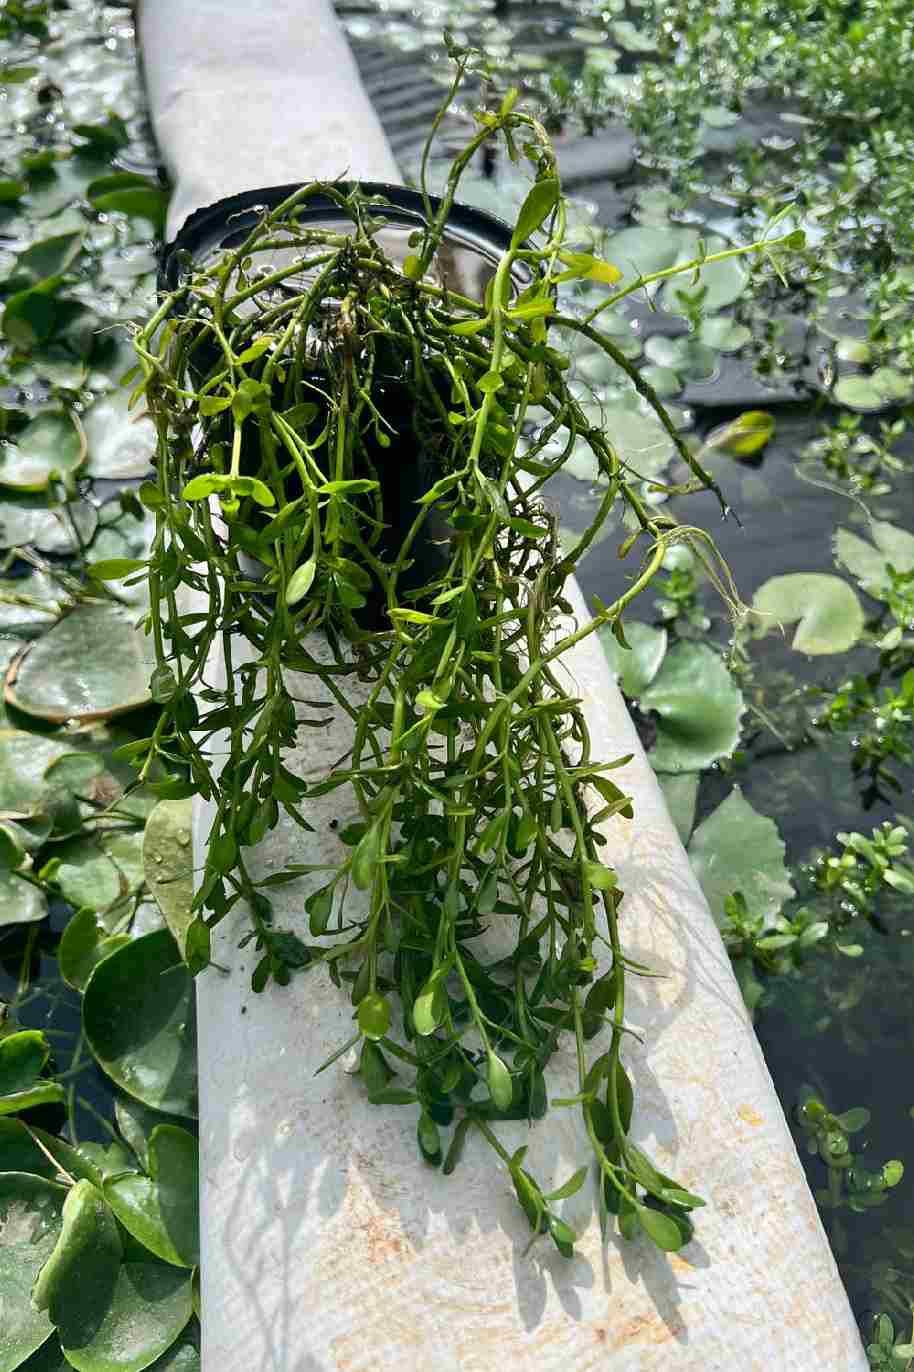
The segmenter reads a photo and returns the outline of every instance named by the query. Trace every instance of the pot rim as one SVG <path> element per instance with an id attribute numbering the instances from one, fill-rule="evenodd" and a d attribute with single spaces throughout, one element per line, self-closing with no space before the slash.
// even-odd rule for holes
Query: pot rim
<path id="1" fill-rule="evenodd" d="M 273 209 L 308 183 L 296 182 L 238 193 L 197 209 L 186 219 L 174 238 L 163 247 L 158 282 L 159 293 L 166 294 L 177 288 L 181 264 L 179 254 L 187 251 L 194 258 L 236 232 L 241 236 L 253 228 L 264 208 Z M 455 201 L 448 216 L 446 236 L 487 257 L 497 257 L 510 246 L 514 231 L 506 222 L 487 212 Z M 368 196 L 379 195 L 388 200 L 395 213 L 382 204 L 377 207 L 379 215 L 387 215 L 390 222 L 405 227 L 423 228 L 427 222 L 422 195 L 419 191 L 391 183 L 353 180 L 332 183 L 343 195 L 359 187 Z M 317 217 L 330 211 L 340 214 L 340 206 L 327 195 L 317 191 L 302 207 L 306 218 L 310 210 Z M 430 195 L 428 199 L 435 211 L 441 206 L 441 196 Z"/>

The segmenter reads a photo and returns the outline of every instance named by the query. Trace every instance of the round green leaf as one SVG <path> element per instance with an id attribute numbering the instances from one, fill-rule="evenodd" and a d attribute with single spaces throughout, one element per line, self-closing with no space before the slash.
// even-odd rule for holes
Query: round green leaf
<path id="1" fill-rule="evenodd" d="M 890 564 L 897 572 L 914 571 L 914 535 L 904 529 L 887 522 L 873 519 L 868 525 L 876 547 L 842 527 L 835 532 L 834 545 L 836 560 L 855 577 L 863 590 L 875 598 L 883 600 L 892 586 L 888 568 Z"/>
<path id="2" fill-rule="evenodd" d="M 31 1290 L 36 1277 L 53 1250 L 62 1224 L 61 1213 L 66 1195 L 65 1188 L 35 1175 L 10 1172 L 0 1174 L 0 1292 L 2 1296 L 2 1318 L 0 1322 L 0 1372 L 11 1372 L 50 1337 L 54 1329 L 46 1313 L 36 1309 L 31 1300 Z"/>
<path id="3" fill-rule="evenodd" d="M 630 698 L 637 699 L 657 674 L 667 650 L 668 635 L 666 629 L 658 628 L 639 622 L 624 623 L 624 635 L 629 647 L 624 649 L 607 626 L 597 632 L 610 666 L 616 675 L 623 693 Z"/>
<path id="4" fill-rule="evenodd" d="M 756 593 L 753 600 L 753 609 L 756 613 L 755 632 L 759 638 L 784 624 L 798 623 L 791 646 L 795 649 L 813 656 L 844 652 L 858 640 L 864 628 L 864 614 L 856 594 L 848 584 L 834 575 L 818 573 L 796 573 L 769 579 Z"/>
<path id="5" fill-rule="evenodd" d="M 90 976 L 83 1001 L 83 1023 L 90 1049 L 101 1067 L 126 1092 L 154 1108 L 179 1115 L 196 1116 L 197 1103 L 195 1024 L 193 983 L 169 931 L 158 930 L 133 941 L 98 964 Z"/>
<path id="6" fill-rule="evenodd" d="M 24 491 L 39 491 L 45 489 L 53 471 L 63 475 L 75 472 L 83 462 L 85 456 L 79 433 L 72 419 L 62 412 L 49 411 L 41 414 L 20 431 L 14 442 L 0 447 L 0 485 Z"/>
<path id="7" fill-rule="evenodd" d="M 630 466 L 634 474 L 648 480 L 657 476 L 669 462 L 675 451 L 674 442 L 652 411 L 646 412 L 618 403 L 601 411 L 599 421 L 619 458 Z M 593 453 L 584 442 L 579 441 L 562 469 L 565 474 L 587 482 L 603 482 L 608 479 L 598 468 Z"/>
<path id="8" fill-rule="evenodd" d="M 129 394 L 124 387 L 99 398 L 85 414 L 83 421 L 88 447 L 88 474 L 94 477 L 113 479 L 141 478 L 149 471 L 155 448 L 155 436 L 152 422 L 142 415 L 142 410 L 130 412 L 127 405 Z"/>
<path id="9" fill-rule="evenodd" d="M 0 928 L 15 924 L 34 923 L 44 918 L 47 912 L 47 901 L 43 891 L 9 870 L 0 870 Z"/>
<path id="10" fill-rule="evenodd" d="M 44 1034 L 36 1030 L 25 1030 L 7 1035 L 0 1042 L 0 1096 L 21 1092 L 31 1086 L 39 1076 L 49 1057 L 49 1046 Z"/>
<path id="11" fill-rule="evenodd" d="M 745 898 L 750 913 L 762 916 L 768 925 L 794 893 L 785 861 L 785 845 L 773 820 L 758 813 L 744 797 L 739 787 L 735 788 L 696 829 L 688 849 L 692 867 L 701 885 L 715 920 L 722 925 L 724 920 L 724 903 L 727 897 L 739 890 Z"/>
<path id="12" fill-rule="evenodd" d="M 671 369 L 683 379 L 696 381 L 710 378 L 718 368 L 717 352 L 690 335 L 674 338 L 654 334 L 645 342 L 645 354 L 655 365 Z"/>
<path id="13" fill-rule="evenodd" d="M 875 383 L 872 377 L 859 374 L 852 374 L 840 377 L 834 387 L 833 396 L 838 403 L 856 411 L 869 412 L 883 408 L 887 402 L 885 396 Z"/>
<path id="14" fill-rule="evenodd" d="M 665 774 L 658 778 L 669 812 L 681 841 L 686 844 L 693 828 L 700 776 L 696 773 Z"/>
<path id="15" fill-rule="evenodd" d="M 79 1372 L 141 1372 L 169 1349 L 185 1327 L 192 1313 L 190 1274 L 162 1264 L 131 1262 L 120 1267 L 109 1307 L 93 1338 L 89 1342 L 74 1346 L 61 1339 L 68 1362 Z"/>
<path id="16" fill-rule="evenodd" d="M 105 1186 L 105 1196 L 120 1222 L 145 1248 L 166 1262 L 176 1266 L 192 1268 L 199 1263 L 198 1162 L 197 1140 L 187 1130 L 164 1123 L 154 1128 L 148 1142 L 149 1176 L 132 1175 L 109 1181 Z"/>
<path id="17" fill-rule="evenodd" d="M 98 919 L 94 909 L 85 908 L 77 912 L 68 923 L 58 946 L 58 960 L 61 976 L 68 985 L 83 992 L 95 965 L 131 941 L 128 934 L 109 935 Z"/>
<path id="18" fill-rule="evenodd" d="M 147 1106 L 127 1094 L 119 1093 L 114 1102 L 115 1115 L 119 1131 L 137 1158 L 142 1169 L 148 1176 L 150 1169 L 148 1148 L 150 1135 L 159 1125 L 170 1124 L 181 1126 L 181 1120 L 177 1117 L 162 1113 Z"/>
<path id="19" fill-rule="evenodd" d="M 736 353 L 751 339 L 751 332 L 749 328 L 727 316 L 713 316 L 702 320 L 698 336 L 701 343 L 723 353 Z"/>
<path id="20" fill-rule="evenodd" d="M 66 513 L 62 507 L 48 506 L 46 496 L 20 494 L 0 501 L 0 546 L 7 548 L 29 546 L 48 553 L 72 553 L 79 550 L 79 538 L 85 543 L 90 542 L 97 528 L 98 516 L 95 507 L 87 500 L 71 501 Z M 36 582 L 41 575 L 33 573 L 32 577 L 20 583 L 20 594 L 29 595 L 28 584 Z M 53 595 L 44 598 L 56 600 L 61 594 L 59 588 L 53 588 Z"/>
<path id="21" fill-rule="evenodd" d="M 183 952 L 187 929 L 193 917 L 190 909 L 194 894 L 193 861 L 191 838 L 192 801 L 186 799 L 174 801 L 160 800 L 149 816 L 144 833 L 142 854 L 146 881 L 168 926 Z"/>
<path id="22" fill-rule="evenodd" d="M 97 912 L 104 911 L 139 887 L 143 881 L 142 853 L 143 835 L 141 830 L 103 833 L 100 837 L 85 832 L 62 843 L 54 852 L 60 863 L 55 879 L 64 898 L 75 907 L 86 906 Z"/>
<path id="23" fill-rule="evenodd" d="M 65 1348 L 86 1346 L 94 1338 L 110 1306 L 122 1255 L 122 1246 L 116 1222 L 100 1191 L 89 1180 L 79 1180 L 68 1193 L 62 1209 L 62 1227 L 53 1250 L 40 1272 L 33 1288 L 32 1299 L 37 1309 L 46 1310 Z"/>
<path id="24" fill-rule="evenodd" d="M 24 712 L 52 722 L 104 719 L 135 708 L 149 701 L 149 646 L 124 609 L 108 604 L 84 603 L 70 611 L 20 658 L 7 675 L 6 699 Z"/>
<path id="25" fill-rule="evenodd" d="M 730 756 L 738 743 L 744 703 L 741 692 L 733 681 L 719 654 L 707 645 L 693 642 L 681 642 L 668 652 L 656 678 L 640 695 L 640 707 L 657 713 L 657 740 L 650 757 L 657 772 L 686 772 L 702 770 L 721 758 Z"/>

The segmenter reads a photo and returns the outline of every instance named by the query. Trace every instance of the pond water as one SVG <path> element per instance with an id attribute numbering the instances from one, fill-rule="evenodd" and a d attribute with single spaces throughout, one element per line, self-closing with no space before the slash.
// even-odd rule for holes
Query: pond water
<path id="1" fill-rule="evenodd" d="M 540 92 L 557 132 L 560 170 L 575 201 L 582 243 L 625 254 L 653 243 L 657 267 L 706 238 L 712 251 L 763 224 L 767 201 L 745 218 L 746 146 L 765 149 L 771 160 L 794 153 L 806 115 L 757 83 L 737 111 L 709 103 L 696 145 L 647 115 L 652 87 L 638 73 L 656 63 L 656 16 L 646 4 L 495 5 L 481 0 L 340 6 L 365 81 L 405 174 L 411 176 L 443 88 L 442 27 L 483 46 L 497 65 Z M 818 329 L 806 328 L 810 298 L 797 281 L 786 298 L 765 278 L 728 267 L 717 272 L 697 307 L 664 294 L 651 303 L 632 296 L 607 326 L 628 355 L 646 367 L 683 434 L 697 441 L 749 408 L 774 416 L 774 437 L 740 461 L 718 446 L 702 449 L 737 516 L 723 521 L 710 494 L 673 503 L 677 513 L 711 530 L 746 602 L 774 575 L 836 572 L 832 538 L 840 526 L 863 537 L 870 526 L 841 469 L 841 452 L 898 417 L 907 401 L 907 364 L 883 360 L 883 393 L 854 391 L 872 310 L 848 285 L 815 302 Z M 71 293 L 103 329 L 145 315 L 153 298 L 154 236 L 146 214 L 157 215 L 155 155 L 142 112 L 129 8 L 75 0 L 52 15 L 50 38 L 0 38 L 3 69 L 27 60 L 34 73 L 0 85 L 0 161 L 14 169 L 31 157 L 27 192 L 0 206 L 0 270 L 8 275 L 29 243 L 79 233 L 79 277 Z M 857 1315 L 887 1307 L 900 1316 L 914 1287 L 914 1097 L 910 1082 L 912 942 L 911 897 L 885 889 L 872 921 L 848 916 L 845 942 L 863 950 L 857 955 L 811 954 L 799 968 L 767 976 L 756 967 L 756 1027 L 785 1110 L 792 1118 L 804 1084 L 812 1085 L 834 1111 L 868 1108 L 865 1160 L 902 1159 L 911 1169 L 880 1208 L 826 1212 L 826 1221 Z M 873 631 L 845 651 L 809 658 L 775 634 L 748 640 L 730 666 L 747 703 L 738 750 L 704 770 L 684 833 L 712 814 L 737 783 L 752 807 L 778 824 L 797 896 L 789 911 L 815 896 L 815 859 L 843 830 L 865 832 L 910 807 L 911 769 L 896 764 L 899 792 L 854 773 L 854 734 L 811 728 L 816 700 L 880 661 Z M 135 556 L 143 535 L 133 507 L 112 503 L 141 477 L 147 457 L 111 396 L 130 356 L 122 328 L 103 350 L 48 344 L 23 361 L 8 335 L 0 346 L 0 413 L 10 434 L 44 407 L 85 415 L 110 400 L 98 446 L 75 486 L 94 531 L 100 510 L 108 542 L 91 556 Z M 70 1091 L 65 1114 L 80 1139 L 109 1138 L 112 1092 L 84 1046 L 78 995 L 57 976 L 56 941 L 73 905 L 57 900 L 47 921 L 0 927 L 0 992 L 23 1025 L 46 1028 Z M 631 391 L 580 352 L 576 379 L 644 479 L 682 476 Z M 665 591 L 637 617 L 667 627 L 674 639 L 728 646 L 732 628 L 708 579 L 682 563 L 669 569 Z M 854 488 L 876 520 L 912 528 L 911 438 L 903 424 L 877 476 Z M 474 169 L 463 197 L 504 216 L 521 203 L 528 185 L 511 165 L 487 156 Z M 584 466 L 561 478 L 551 492 L 563 529 L 583 528 L 600 495 Z M 592 549 L 579 571 L 583 591 L 608 601 L 623 588 L 615 529 Z M 154 928 L 157 917 L 137 885 L 106 927 Z M 0 529 L 36 504 L 33 494 L 12 491 L 0 503 Z M 468 118 L 469 96 L 444 128 L 438 171 Z M 68 554 L 52 541 L 36 547 L 44 570 L 65 574 Z M 15 648 L 24 635 L 4 602 L 0 636 Z M 5 728 L 48 730 L 9 705 Z M 35 564 L 10 555 L 4 574 L 10 581 L 31 574 Z M 889 629 L 883 604 L 860 593 L 867 618 Z M 648 746 L 656 739 L 657 720 L 648 708 L 635 715 Z M 827 1186 L 821 1159 L 804 1153 L 814 1191 Z M 40 153 L 75 146 L 78 155 L 42 168 Z M 829 460 L 810 448 L 825 426 L 832 435 Z M 898 657 L 890 659 L 879 687 L 898 686 Z M 858 408 L 835 405 L 834 368 L 847 398 Z M 137 178 L 93 191 L 113 171 Z M 46 1126 L 60 1127 L 62 1112 L 49 1106 Z M 19 531 L 2 538 L 8 548 L 28 541 Z M 148 721 L 130 718 L 137 737 Z M 140 199 L 102 200 L 127 191 Z M 883 405 L 895 384 L 897 406 Z"/>

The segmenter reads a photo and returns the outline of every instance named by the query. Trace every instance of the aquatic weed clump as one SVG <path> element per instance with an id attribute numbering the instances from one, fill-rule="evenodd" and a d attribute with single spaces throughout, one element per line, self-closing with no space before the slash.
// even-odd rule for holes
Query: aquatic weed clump
<path id="1" fill-rule="evenodd" d="M 141 778 L 162 762 L 173 795 L 198 794 L 214 815 L 186 947 L 192 969 L 209 963 L 211 928 L 243 901 L 259 957 L 253 988 L 323 964 L 354 1005 L 359 1070 L 373 1102 L 416 1107 L 420 1153 L 451 1172 L 469 1128 L 479 1130 L 507 1164 L 527 1220 L 570 1256 L 575 1235 L 550 1206 L 585 1183 L 586 1166 L 549 1196 L 523 1167 L 524 1148 L 509 1157 L 491 1127 L 498 1119 L 538 1118 L 546 1112 L 545 1069 L 564 1033 L 576 1043 L 580 1091 L 564 1104 L 580 1110 L 599 1170 L 601 1214 L 615 1213 L 626 1237 L 643 1230 L 660 1248 L 677 1249 L 691 1237 L 690 1211 L 702 1201 L 659 1171 L 629 1137 L 634 1090 L 622 1062 L 627 974 L 648 971 L 628 959 L 620 942 L 618 877 L 602 855 L 606 819 L 632 815 L 630 800 L 609 775 L 628 758 L 595 759 L 582 707 L 557 672 L 566 651 L 605 625 L 624 643 L 623 613 L 651 582 L 671 545 L 691 540 L 712 564 L 711 540 L 643 502 L 642 481 L 568 389 L 562 332 L 584 333 L 631 380 L 657 414 L 693 474 L 677 493 L 716 487 L 684 445 L 651 389 L 596 323 L 559 312 L 555 286 L 567 279 L 615 284 L 622 273 L 570 241 L 559 174 L 547 132 L 510 91 L 497 110 L 479 112 L 475 134 L 455 158 L 441 200 L 429 196 L 424 176 L 432 136 L 468 69 L 471 55 L 453 47 L 457 75 L 425 149 L 419 222 L 403 255 L 384 250 L 385 200 L 356 185 L 312 183 L 261 214 L 243 242 L 208 261 L 185 263 L 181 281 L 137 339 L 146 402 L 158 430 L 157 478 L 140 492 L 157 525 L 148 570 L 159 723 L 137 751 Z M 448 228 L 464 170 L 482 144 L 497 137 L 535 176 L 528 196 L 477 294 L 455 289 L 447 278 Z M 274 923 L 268 888 L 311 870 L 297 864 L 258 883 L 245 856 L 285 814 L 307 831 L 309 800 L 346 786 L 359 819 L 347 829 L 348 855 L 306 902 L 311 942 Z M 571 624 L 563 584 L 613 508 L 625 508 L 632 528 L 619 552 L 639 558 L 626 591 L 582 625 Z M 582 440 L 591 450 L 606 491 L 590 526 L 564 552 L 541 491 Z M 351 719 L 349 754 L 317 782 L 298 778 L 283 762 L 303 726 L 321 726 L 331 712 Z M 492 923 L 513 930 L 513 951 L 487 962 L 480 937 Z M 346 232 L 315 225 L 307 211 L 318 201 L 346 219 Z M 610 1045 L 588 1064 L 586 1043 L 606 1026 Z M 225 655 L 225 684 L 216 684 L 206 668 L 217 648 Z M 403 467 L 422 481 L 402 504 Z M 251 661 L 235 651 L 238 632 L 252 645 Z M 456 1126 L 447 1151 L 440 1129 Z"/>

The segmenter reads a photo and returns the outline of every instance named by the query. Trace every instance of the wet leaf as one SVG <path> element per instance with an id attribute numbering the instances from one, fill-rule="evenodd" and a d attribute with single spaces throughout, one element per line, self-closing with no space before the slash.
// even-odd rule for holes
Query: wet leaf
<path id="1" fill-rule="evenodd" d="M 541 227 L 552 212 L 558 202 L 560 190 L 558 181 L 554 178 L 546 178 L 536 182 L 530 190 L 517 216 L 512 236 L 512 247 L 521 247 L 527 239 Z"/>
<path id="2" fill-rule="evenodd" d="M 766 926 L 771 923 L 783 905 L 795 893 L 785 861 L 785 845 L 773 820 L 755 810 L 737 786 L 696 829 L 688 849 L 690 861 L 710 906 L 713 917 L 722 927 L 724 920 L 724 901 L 737 890 L 743 894 L 751 913 L 763 916 Z"/>
<path id="3" fill-rule="evenodd" d="M 148 1147 L 150 1136 L 159 1125 L 167 1124 L 184 1127 L 185 1123 L 180 1117 L 167 1114 L 149 1107 L 127 1094 L 117 1093 L 114 1103 L 115 1116 L 120 1133 L 135 1155 L 144 1173 L 150 1174 Z"/>
<path id="4" fill-rule="evenodd" d="M 106 213 L 119 212 L 132 217 L 138 216 L 149 220 L 157 231 L 161 231 L 164 227 L 168 196 L 167 192 L 154 181 L 135 173 L 120 172 L 98 178 L 89 184 L 86 194 L 95 208 Z"/>
<path id="5" fill-rule="evenodd" d="M 109 604 L 83 603 L 67 614 L 16 663 L 7 675 L 6 699 L 26 713 L 55 723 L 73 719 L 86 721 L 107 718 L 133 709 L 149 700 L 150 647 L 125 610 Z"/>
<path id="6" fill-rule="evenodd" d="M 61 975 L 66 983 L 76 990 L 83 991 L 94 967 L 107 956 L 131 941 L 128 934 L 110 935 L 98 919 L 93 909 L 81 909 L 73 916 L 65 929 L 58 946 L 58 961 Z"/>
<path id="7" fill-rule="evenodd" d="M 633 472 L 644 479 L 650 479 L 659 475 L 669 462 L 675 451 L 674 443 L 655 415 L 627 405 L 615 405 L 599 411 L 598 418 L 619 458 L 630 466 Z M 589 447 L 581 441 L 575 448 L 563 469 L 564 473 L 583 481 L 604 482 L 609 479 L 598 469 L 595 458 Z"/>
<path id="8" fill-rule="evenodd" d="M 697 773 L 685 773 L 680 775 L 672 774 L 663 775 L 658 778 L 669 812 L 681 841 L 686 844 L 693 828 L 700 777 Z"/>
<path id="9" fill-rule="evenodd" d="M 620 645 L 609 627 L 599 630 L 598 635 L 608 661 L 618 680 L 623 693 L 630 698 L 637 699 L 657 674 L 667 650 L 668 635 L 664 628 L 658 628 L 636 621 L 624 623 L 624 631 L 628 649 Z"/>
<path id="10" fill-rule="evenodd" d="M 148 1142 L 149 1176 L 133 1175 L 106 1182 L 105 1196 L 121 1223 L 144 1247 L 167 1263 L 181 1267 L 195 1267 L 199 1262 L 198 1168 L 197 1140 L 186 1129 L 163 1123 L 153 1129 Z"/>
<path id="11" fill-rule="evenodd" d="M 672 370 L 683 379 L 695 381 L 705 380 L 713 376 L 719 366 L 716 352 L 692 336 L 672 338 L 656 334 L 646 340 L 644 353 L 656 365 Z"/>
<path id="12" fill-rule="evenodd" d="M 95 1335 L 89 1342 L 75 1346 L 62 1342 L 68 1362 L 79 1372 L 141 1372 L 168 1350 L 185 1327 L 192 1313 L 190 1274 L 162 1264 L 128 1262 L 120 1267 L 109 1307 Z"/>
<path id="13" fill-rule="evenodd" d="M 165 919 L 167 925 L 183 951 L 187 929 L 193 917 L 190 909 L 194 894 L 193 861 L 191 837 L 192 801 L 186 799 L 175 801 L 161 800 L 151 813 L 147 822 L 143 839 L 143 862 L 146 881 Z"/>
<path id="14" fill-rule="evenodd" d="M 35 1030 L 25 1030 L 8 1035 L 0 1040 L 0 1096 L 21 1092 L 30 1087 L 39 1076 L 49 1057 L 49 1046 L 44 1034 Z"/>
<path id="15" fill-rule="evenodd" d="M 94 911 L 104 911 L 142 884 L 142 852 L 143 835 L 139 830 L 118 833 L 82 834 L 63 843 L 54 851 L 61 863 L 55 878 L 63 896 L 74 907 L 88 906 Z"/>
<path id="16" fill-rule="evenodd" d="M 854 576 L 863 590 L 876 599 L 885 599 L 891 587 L 891 579 L 888 570 L 889 564 L 899 573 L 914 570 L 914 536 L 906 530 L 887 522 L 873 519 L 868 526 L 876 546 L 844 528 L 837 528 L 834 539 L 835 559 Z"/>
<path id="17" fill-rule="evenodd" d="M 0 446 L 0 485 L 22 491 L 40 491 L 45 489 L 53 472 L 63 476 L 77 471 L 82 464 L 85 456 L 78 431 L 72 419 L 66 413 L 55 411 L 44 411 L 17 434 L 14 442 Z"/>
<path id="18" fill-rule="evenodd" d="M 703 770 L 719 759 L 730 756 L 739 741 L 740 723 L 744 708 L 743 697 L 718 653 L 706 644 L 681 641 L 668 652 L 656 677 L 640 695 L 639 704 L 642 710 L 654 711 L 657 716 L 657 741 L 650 755 L 651 763 L 658 772 L 687 772 Z"/>
<path id="19" fill-rule="evenodd" d="M 155 517 L 147 513 L 142 519 L 118 510 L 114 519 L 110 518 L 115 502 L 111 502 L 99 511 L 100 526 L 91 548 L 92 560 L 122 559 L 144 561 L 148 558 L 155 529 Z M 128 576 L 125 580 L 108 583 L 108 590 L 124 604 L 142 606 L 148 602 L 148 579 L 144 576 Z"/>
<path id="20" fill-rule="evenodd" d="M 698 336 L 701 343 L 722 353 L 736 353 L 751 340 L 751 332 L 748 327 L 737 322 L 728 316 L 712 316 L 702 320 L 699 330 Z"/>
<path id="21" fill-rule="evenodd" d="M 66 1194 L 65 1188 L 37 1176 L 13 1172 L 0 1174 L 0 1289 L 2 1293 L 2 1319 L 0 1323 L 0 1372 L 11 1372 L 52 1335 L 53 1327 L 46 1313 L 36 1310 L 31 1300 L 32 1286 L 40 1270 L 53 1250 L 62 1224 L 61 1214 Z"/>
<path id="22" fill-rule="evenodd" d="M 8 870 L 0 870 L 0 928 L 15 924 L 34 923 L 44 918 L 47 913 L 47 901 L 43 891 L 38 887 L 32 885 Z"/>
<path id="23" fill-rule="evenodd" d="M 22 495 L 0 500 L 0 547 L 32 547 L 40 552 L 61 554 L 77 552 L 81 541 L 86 545 L 91 541 L 98 525 L 98 513 L 90 501 L 79 499 L 69 502 L 67 506 L 48 506 L 46 497 Z M 32 573 L 34 578 L 40 577 L 41 573 Z"/>
<path id="24" fill-rule="evenodd" d="M 126 388 L 120 388 L 95 401 L 83 418 L 88 448 L 87 474 L 100 478 L 132 479 L 144 476 L 149 471 L 155 448 L 155 435 L 151 420 L 128 410 L 127 403 L 129 396 Z"/>
<path id="25" fill-rule="evenodd" d="M 753 599 L 753 623 L 755 636 L 762 637 L 783 625 L 798 624 L 791 644 L 795 650 L 811 655 L 822 655 L 845 652 L 859 639 L 864 627 L 864 616 L 856 592 L 836 575 L 817 573 L 796 573 L 772 578 L 760 587 Z"/>
<path id="26" fill-rule="evenodd" d="M 83 1003 L 83 1023 L 90 1049 L 101 1067 L 122 1089 L 153 1108 L 178 1115 L 195 1116 L 197 1107 L 195 1027 L 193 983 L 170 933 L 163 929 L 138 938 L 97 965 L 88 982 Z"/>
<path id="27" fill-rule="evenodd" d="M 62 1209 L 62 1227 L 53 1250 L 40 1272 L 32 1292 L 32 1300 L 37 1309 L 47 1311 L 64 1347 L 80 1347 L 91 1341 L 110 1307 L 122 1255 L 122 1246 L 116 1222 L 100 1191 L 89 1180 L 79 1180 L 68 1193 Z"/>

